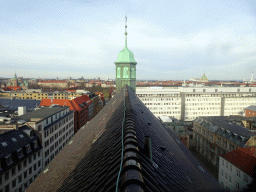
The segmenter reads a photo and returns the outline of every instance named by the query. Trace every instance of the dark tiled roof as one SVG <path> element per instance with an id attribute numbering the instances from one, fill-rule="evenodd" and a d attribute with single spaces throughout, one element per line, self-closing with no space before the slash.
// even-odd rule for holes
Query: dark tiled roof
<path id="1" fill-rule="evenodd" d="M 255 111 L 256 113 L 256 106 L 254 105 L 252 105 L 244 109 L 246 110 Z"/>
<path id="2" fill-rule="evenodd" d="M 27 113 L 23 115 L 19 116 L 18 116 L 12 119 L 18 120 L 21 120 L 30 121 L 31 118 L 40 118 L 44 119 L 63 110 L 66 108 L 70 108 L 66 106 L 56 106 L 54 107 L 41 107 L 40 109 L 30 112 Z"/>
<path id="3" fill-rule="evenodd" d="M 35 107 L 39 106 L 39 105 L 41 101 L 39 100 L 34 100 L 30 99 L 32 100 L 26 99 L 0 99 L 0 104 L 1 104 L 11 110 L 18 110 L 18 107 L 21 106 L 26 106 L 26 110 L 31 111 L 33 111 Z"/>
<path id="4" fill-rule="evenodd" d="M 5 108 L 0 102 L 0 111 L 5 111 L 6 110 L 6 106 Z"/>
<path id="5" fill-rule="evenodd" d="M 243 127 L 230 122 L 229 122 L 227 117 L 211 116 L 207 116 L 209 117 L 200 117 L 193 121 L 197 123 L 198 123 L 204 127 L 208 128 L 211 131 L 215 133 L 215 132 L 219 135 L 225 137 L 235 143 L 236 143 L 242 147 L 244 147 L 249 138 L 256 136 L 256 132 L 252 132 Z"/>
<path id="6" fill-rule="evenodd" d="M 46 168 L 29 187 L 27 191 L 114 191 L 116 190 L 118 177 L 118 191 L 142 191 L 143 188 L 146 191 L 223 191 L 222 187 L 213 178 L 199 163 L 179 140 L 175 134 L 166 130 L 169 128 L 159 121 L 145 106 L 135 94 L 128 88 L 123 87 L 100 112 L 98 115 L 77 132 L 72 139 Z M 152 147 L 152 162 L 144 144 L 145 136 L 150 136 Z M 123 150 L 123 160 L 121 165 L 122 152 Z"/>
<path id="7" fill-rule="evenodd" d="M 1 174 L 6 170 L 25 159 L 36 151 L 40 150 L 42 148 L 40 142 L 39 137 L 35 132 L 35 131 L 29 128 L 29 127 L 25 125 L 21 127 L 20 126 L 17 130 L 13 130 L 0 134 L 0 159 L 2 160 L 6 157 L 10 155 L 12 155 L 13 161 L 13 163 L 8 166 L 4 163 L 3 165 L 3 161 L 1 161 L 3 170 L 0 170 L 0 174 Z M 22 158 L 18 158 L 17 151 L 21 149 L 22 150 L 24 155 Z M 25 147 L 29 144 L 31 147 L 32 151 L 29 153 L 26 152 Z M 33 145 L 34 140 L 38 142 L 38 148 L 34 149 L 34 143 Z"/>

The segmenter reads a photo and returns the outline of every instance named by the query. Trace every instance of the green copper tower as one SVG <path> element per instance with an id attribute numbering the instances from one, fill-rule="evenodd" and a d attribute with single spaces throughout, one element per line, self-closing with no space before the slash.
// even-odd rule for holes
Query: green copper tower
<path id="1" fill-rule="evenodd" d="M 115 63 L 116 67 L 116 92 L 119 92 L 122 87 L 127 84 L 127 85 L 131 87 L 134 92 L 136 92 L 136 65 L 137 63 L 134 58 L 134 54 L 128 49 L 127 44 L 127 17 L 125 17 L 125 46 L 123 50 L 119 52 L 118 57 Z"/>

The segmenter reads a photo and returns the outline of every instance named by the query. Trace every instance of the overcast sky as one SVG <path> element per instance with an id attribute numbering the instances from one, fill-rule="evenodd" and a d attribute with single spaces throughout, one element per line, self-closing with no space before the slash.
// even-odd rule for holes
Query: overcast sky
<path id="1" fill-rule="evenodd" d="M 124 47 L 125 14 L 127 14 L 128 47 L 134 54 L 137 65 L 137 79 L 186 79 L 202 77 L 204 71 L 209 80 L 230 80 L 249 79 L 252 71 L 256 74 L 256 0 L 152 0 L 131 0 L 127 1 L 101 0 L 30 0 L 23 1 L 16 0 L 0 0 L 0 77 L 13 77 L 16 70 L 18 76 L 38 78 L 65 78 L 69 77 L 76 78 L 80 77 L 91 78 L 97 77 L 106 78 L 115 78 L 115 62 L 118 54 Z"/>

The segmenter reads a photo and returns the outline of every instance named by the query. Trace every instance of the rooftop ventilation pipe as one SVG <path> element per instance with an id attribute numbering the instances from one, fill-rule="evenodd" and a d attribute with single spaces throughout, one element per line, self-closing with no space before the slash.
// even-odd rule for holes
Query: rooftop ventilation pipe
<path id="1" fill-rule="evenodd" d="M 152 161 L 152 153 L 151 138 L 149 136 L 145 136 L 144 141 L 144 151 L 146 156 Z"/>

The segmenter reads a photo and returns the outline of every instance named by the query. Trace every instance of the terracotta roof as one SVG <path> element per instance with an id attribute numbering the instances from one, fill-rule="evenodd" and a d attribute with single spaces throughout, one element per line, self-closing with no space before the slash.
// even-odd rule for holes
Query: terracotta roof
<path id="1" fill-rule="evenodd" d="M 84 106 L 87 107 L 87 105 L 91 104 L 92 102 L 89 97 L 90 96 L 84 95 L 82 95 L 82 96 L 74 98 L 72 101 L 72 103 L 80 110 L 78 111 L 82 110 L 82 109 Z M 88 102 L 85 106 L 84 102 L 85 103 Z"/>
<path id="2" fill-rule="evenodd" d="M 40 80 L 42 81 L 38 81 L 38 83 L 67 83 L 67 81 L 65 80 Z"/>
<path id="3" fill-rule="evenodd" d="M 69 109 L 73 111 L 74 111 L 78 110 L 76 108 L 69 99 L 51 99 L 53 100 L 49 99 L 42 99 L 40 105 L 38 106 L 51 106 L 52 104 L 56 104 L 62 106 L 69 106 Z"/>
<path id="4" fill-rule="evenodd" d="M 26 191 L 93 191 L 115 191 L 116 187 L 121 191 L 216 191 L 225 191 L 218 183 L 199 163 L 174 133 L 167 132 L 168 127 L 159 121 L 146 107 L 132 91 L 125 85 L 93 119 L 78 131 L 71 140 L 27 189 Z M 144 143 L 145 136 L 151 137 L 152 161 L 147 153 Z"/>
<path id="5" fill-rule="evenodd" d="M 221 156 L 234 165 L 252 177 L 256 179 L 256 147 L 252 147 L 248 148 L 239 148 L 225 154 L 221 154 L 220 156 Z"/>

